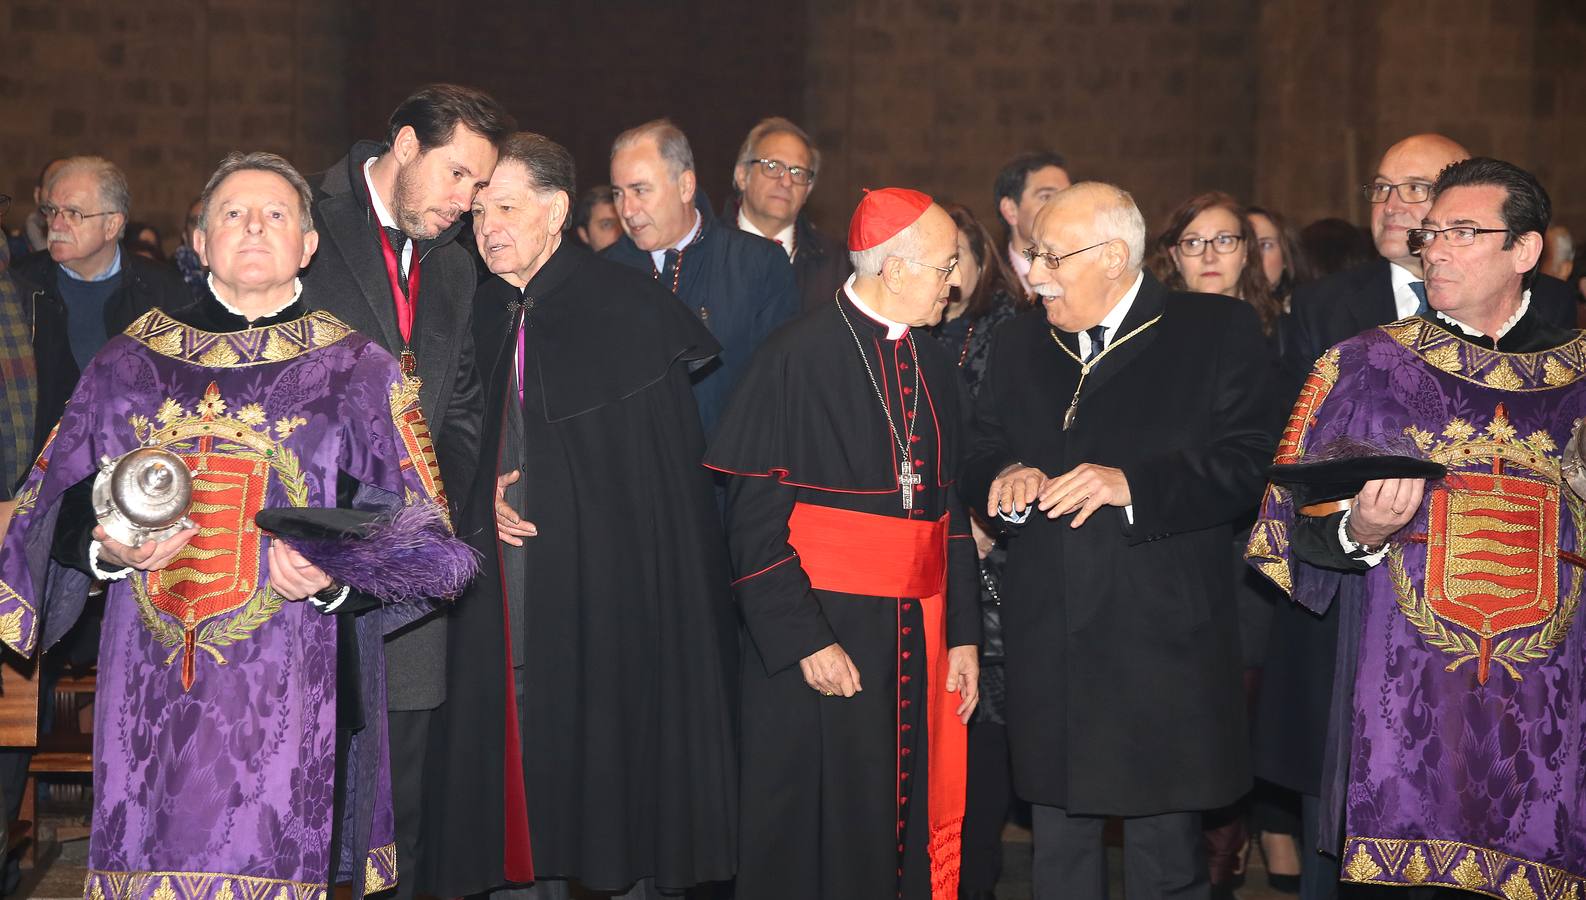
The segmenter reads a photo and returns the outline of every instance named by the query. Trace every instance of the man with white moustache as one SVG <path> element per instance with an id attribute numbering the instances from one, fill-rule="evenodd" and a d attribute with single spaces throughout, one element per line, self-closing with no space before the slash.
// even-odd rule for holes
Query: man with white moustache
<path id="1" fill-rule="evenodd" d="M 1231 570 L 1225 563 L 1235 521 L 1258 501 L 1275 444 L 1275 407 L 1264 395 L 1270 358 L 1253 308 L 1229 297 L 1171 292 L 1141 267 L 1146 227 L 1130 194 L 1110 184 L 1082 183 L 1057 193 L 1033 218 L 1030 281 L 1046 312 L 1021 315 L 999 330 L 979 397 L 974 443 L 964 470 L 964 496 L 981 498 L 987 515 L 1024 523 L 1009 549 L 1003 585 L 1007 724 L 1017 793 L 1034 804 L 1034 890 L 1041 900 L 1100 900 L 1108 896 L 1103 826 L 1110 815 L 1124 818 L 1124 877 L 1129 898 L 1209 898 L 1210 888 L 1197 811 L 1219 808 L 1241 797 L 1251 785 Z"/>

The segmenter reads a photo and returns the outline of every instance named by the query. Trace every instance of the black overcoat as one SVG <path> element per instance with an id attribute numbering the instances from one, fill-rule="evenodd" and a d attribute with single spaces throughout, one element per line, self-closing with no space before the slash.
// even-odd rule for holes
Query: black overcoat
<path id="1" fill-rule="evenodd" d="M 1050 328 L 1040 308 L 1020 315 L 999 329 L 979 398 L 974 451 L 966 468 L 966 495 L 983 503 L 995 474 L 1017 460 L 1056 477 L 1084 462 L 1123 469 L 1132 494 L 1133 525 L 1122 508 L 1104 507 L 1079 529 L 1035 511 L 1010 542 L 1004 588 L 1008 728 L 1017 792 L 1031 802 L 1067 808 L 1073 814 L 1147 815 L 1222 807 L 1249 789 L 1250 777 L 1234 595 L 1228 556 L 1233 522 L 1258 501 L 1274 450 L 1266 385 L 1270 356 L 1252 308 L 1225 297 L 1171 292 L 1145 272 L 1142 287 L 1114 340 L 1159 316 L 1161 320 L 1115 348 L 1091 371 L 1071 430 L 1062 430 L 1062 418 L 1079 378 L 1079 363 L 1054 344 L 1054 334 L 1077 354 L 1076 337 Z"/>
<path id="2" fill-rule="evenodd" d="M 412 334 L 420 384 L 420 405 L 432 433 L 442 479 L 449 489 L 470 474 L 479 455 L 478 433 L 481 399 L 475 366 L 470 311 L 476 276 L 469 252 L 457 243 L 461 220 L 434 238 L 417 242 L 414 250 L 422 275 Z M 385 151 L 383 145 L 365 141 L 354 144 L 347 157 L 311 180 L 315 193 L 313 219 L 320 236 L 319 248 L 302 276 L 309 303 L 328 311 L 396 356 L 403 345 L 363 170 L 366 160 Z M 387 640 L 388 704 L 392 710 L 432 709 L 445 700 L 445 616 L 438 614 Z M 454 519 L 458 508 L 455 496 L 450 498 Z"/>
<path id="3" fill-rule="evenodd" d="M 617 890 L 647 876 L 670 890 L 731 877 L 736 859 L 737 775 L 732 706 L 736 699 L 737 624 L 715 491 L 700 461 L 705 445 L 687 373 L 720 349 L 705 328 L 648 275 L 596 257 L 582 245 L 564 240 L 522 293 L 494 276 L 478 288 L 474 324 L 486 401 L 480 460 L 459 529 L 486 558 L 481 573 L 452 613 L 448 675 L 452 691 L 431 734 L 426 855 L 420 890 L 440 896 L 470 895 L 502 883 L 508 696 L 507 642 L 510 637 L 526 685 L 519 730 L 535 876 L 576 879 L 592 889 Z M 495 538 L 493 498 L 496 473 L 522 472 L 523 515 L 540 530 L 521 550 L 503 550 Z M 507 630 L 504 565 L 522 565 L 527 575 L 519 626 Z M 524 398 L 512 387 L 519 302 L 526 305 Z M 504 438 L 508 404 L 522 404 L 523 444 Z M 505 458 L 510 446 L 522 446 L 522 459 Z M 504 564 L 508 552 L 528 555 Z"/>

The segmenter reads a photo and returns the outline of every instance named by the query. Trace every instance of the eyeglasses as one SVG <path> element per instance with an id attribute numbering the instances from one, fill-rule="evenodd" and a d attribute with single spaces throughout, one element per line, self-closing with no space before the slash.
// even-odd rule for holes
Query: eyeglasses
<path id="1" fill-rule="evenodd" d="M 1430 197 L 1431 185 L 1421 182 L 1410 182 L 1395 184 L 1377 182 L 1361 186 L 1362 193 L 1370 203 L 1377 204 L 1386 202 L 1390 194 L 1396 190 L 1401 201 L 1413 204 L 1427 202 Z"/>
<path id="2" fill-rule="evenodd" d="M 113 210 L 93 213 L 87 213 L 68 207 L 60 207 L 47 203 L 39 205 L 38 210 L 46 223 L 53 221 L 57 215 L 61 216 L 69 226 L 75 227 L 81 224 L 84 219 L 115 214 Z"/>
<path id="3" fill-rule="evenodd" d="M 816 174 L 813 170 L 803 166 L 789 165 L 777 160 L 765 158 L 748 160 L 748 164 L 755 164 L 759 165 L 765 176 L 773 180 L 779 180 L 784 171 L 795 185 L 809 185 L 814 179 Z"/>
<path id="4" fill-rule="evenodd" d="M 1222 233 L 1210 238 L 1192 237 L 1179 240 L 1176 245 L 1181 255 L 1191 257 L 1198 257 L 1203 255 L 1208 246 L 1213 246 L 1218 254 L 1226 255 L 1235 252 L 1243 240 L 1243 236 L 1230 233 Z"/>
<path id="5" fill-rule="evenodd" d="M 1437 235 L 1442 235 L 1449 246 L 1468 246 L 1473 245 L 1477 236 L 1483 234 L 1501 233 L 1506 234 L 1512 233 L 1510 229 L 1500 228 L 1480 228 L 1468 226 L 1457 226 L 1443 229 L 1408 229 L 1407 234 L 1407 244 L 1412 253 L 1419 253 L 1430 247 Z"/>
<path id="6" fill-rule="evenodd" d="M 1033 264 L 1036 259 L 1042 260 L 1048 270 L 1054 270 L 1058 268 L 1062 260 L 1086 251 L 1109 244 L 1111 239 L 1065 254 L 1059 254 L 1048 252 L 1042 253 L 1037 251 L 1035 246 L 1028 247 L 1020 253 L 1026 260 Z"/>
<path id="7" fill-rule="evenodd" d="M 940 273 L 944 279 L 951 276 L 960 261 L 956 257 L 945 267 L 934 265 L 917 260 L 898 257 L 907 263 L 917 265 L 936 270 Z"/>

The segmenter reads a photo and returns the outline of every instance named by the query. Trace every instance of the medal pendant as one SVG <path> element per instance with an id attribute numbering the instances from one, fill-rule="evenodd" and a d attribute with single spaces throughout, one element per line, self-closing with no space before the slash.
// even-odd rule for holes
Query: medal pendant
<path id="1" fill-rule="evenodd" d="M 400 370 L 406 376 L 412 376 L 416 374 L 416 358 L 410 349 L 403 349 L 400 354 L 399 358 Z"/>
<path id="2" fill-rule="evenodd" d="M 1064 431 L 1069 430 L 1075 420 L 1077 412 L 1078 398 L 1076 396 L 1064 414 L 1062 426 Z"/>

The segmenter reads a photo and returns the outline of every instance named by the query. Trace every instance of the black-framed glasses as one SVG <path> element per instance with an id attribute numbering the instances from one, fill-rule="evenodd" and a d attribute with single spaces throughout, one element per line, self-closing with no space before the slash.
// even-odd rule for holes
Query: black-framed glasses
<path id="1" fill-rule="evenodd" d="M 951 276 L 959 263 L 959 259 L 956 257 L 950 261 L 946 267 L 938 266 L 917 260 L 899 257 L 905 262 L 910 264 L 917 265 L 936 270 L 940 273 L 944 279 Z"/>
<path id="2" fill-rule="evenodd" d="M 1203 255 L 1208 247 L 1213 247 L 1218 254 L 1223 255 L 1231 254 L 1236 251 L 1244 239 L 1242 235 L 1230 233 L 1220 233 L 1210 238 L 1194 237 L 1184 238 L 1175 243 L 1181 255 L 1191 257 L 1198 257 Z"/>
<path id="3" fill-rule="evenodd" d="M 799 185 L 807 185 L 813 182 L 816 174 L 814 170 L 803 166 L 790 165 L 775 159 L 763 158 L 748 160 L 750 164 L 758 165 L 765 176 L 773 180 L 779 180 L 785 172 L 793 183 Z"/>
<path id="4" fill-rule="evenodd" d="M 1038 252 L 1035 246 L 1028 247 L 1020 253 L 1025 259 L 1033 265 L 1036 259 L 1040 259 L 1050 271 L 1058 268 L 1062 260 L 1087 251 L 1111 243 L 1110 239 L 1064 254 L 1058 254 L 1050 252 Z"/>
<path id="5" fill-rule="evenodd" d="M 1481 228 L 1470 226 L 1457 226 L 1449 228 L 1437 229 L 1418 228 L 1407 230 L 1407 244 L 1412 253 L 1420 253 L 1430 246 L 1438 234 L 1451 246 L 1468 246 L 1473 245 L 1478 235 L 1499 233 L 1506 234 L 1513 233 L 1508 228 Z"/>
<path id="6" fill-rule="evenodd" d="M 52 222 L 58 214 L 62 217 L 71 228 L 80 225 L 84 219 L 115 214 L 113 210 L 93 213 L 86 213 L 73 208 L 56 206 L 52 204 L 45 203 L 39 205 L 38 210 L 46 223 Z"/>
<path id="7" fill-rule="evenodd" d="M 1399 197 L 1402 202 L 1416 204 L 1429 201 L 1432 186 L 1424 182 L 1409 182 L 1394 184 L 1381 182 L 1362 185 L 1361 191 L 1368 201 L 1374 204 L 1385 203 L 1392 192 L 1397 191 Z"/>

